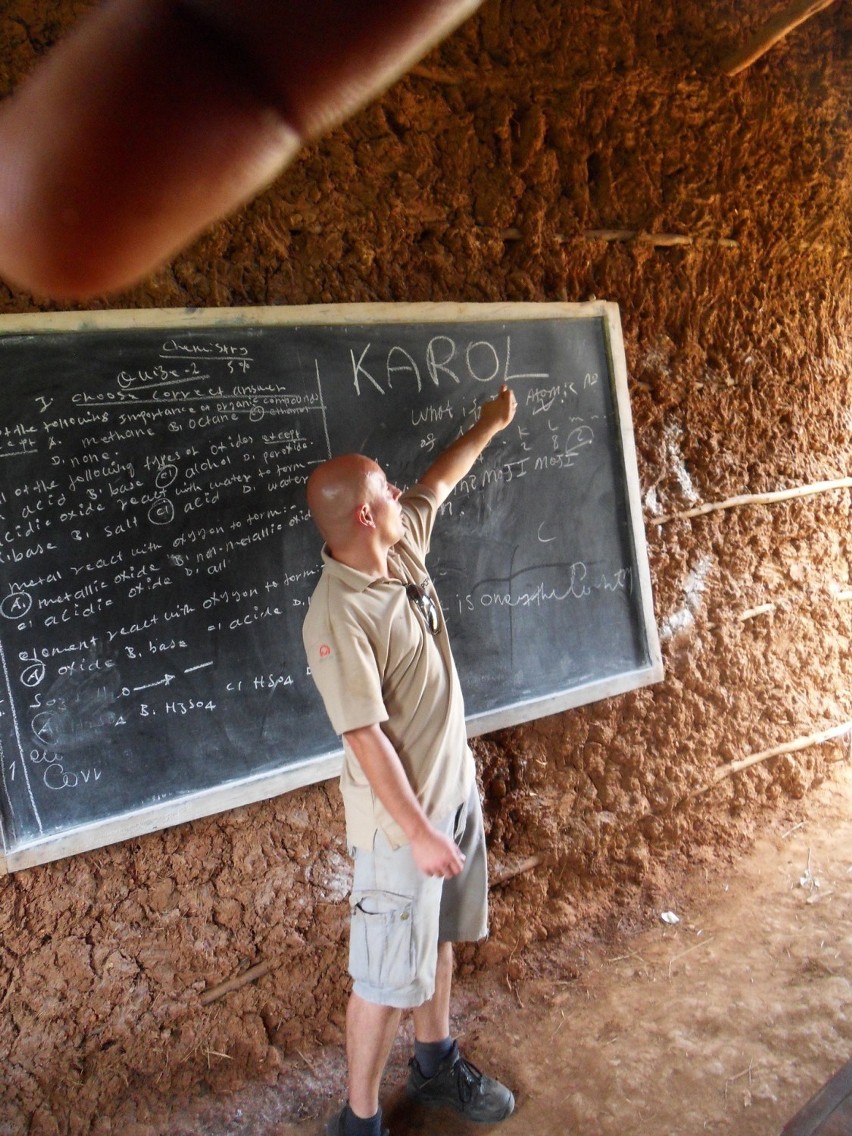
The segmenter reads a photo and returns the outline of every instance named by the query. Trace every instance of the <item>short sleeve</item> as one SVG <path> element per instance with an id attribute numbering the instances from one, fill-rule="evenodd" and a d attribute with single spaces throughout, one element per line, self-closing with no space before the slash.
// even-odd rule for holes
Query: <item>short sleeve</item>
<path id="1" fill-rule="evenodd" d="M 405 493 L 401 499 L 405 512 L 408 534 L 412 545 L 423 560 L 428 552 L 437 511 L 437 499 L 429 488 L 418 483 Z"/>
<path id="2" fill-rule="evenodd" d="M 305 647 L 312 676 L 320 693 L 333 728 L 338 735 L 357 729 L 386 721 L 388 717 L 382 694 L 380 674 L 374 652 L 368 639 L 362 628 L 352 621 L 343 619 L 334 629 L 326 629 L 321 638 L 306 640 Z"/>

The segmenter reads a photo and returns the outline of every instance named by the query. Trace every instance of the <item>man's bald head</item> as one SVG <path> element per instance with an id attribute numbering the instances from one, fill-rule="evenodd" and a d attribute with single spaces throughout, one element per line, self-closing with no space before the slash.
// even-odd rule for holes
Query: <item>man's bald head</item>
<path id="1" fill-rule="evenodd" d="M 307 501 L 313 520 L 324 540 L 333 548 L 336 543 L 349 541 L 356 522 L 356 509 L 369 498 L 368 483 L 370 475 L 382 472 L 380 467 L 372 460 L 360 454 L 348 454 L 331 459 L 316 467 L 307 481 Z"/>

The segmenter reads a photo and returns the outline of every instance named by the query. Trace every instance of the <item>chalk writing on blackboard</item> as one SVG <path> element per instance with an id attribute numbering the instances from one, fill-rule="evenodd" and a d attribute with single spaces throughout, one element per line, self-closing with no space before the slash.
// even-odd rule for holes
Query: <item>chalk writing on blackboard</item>
<path id="1" fill-rule="evenodd" d="M 301 622 L 319 571 L 319 544 L 304 503 L 304 484 L 313 466 L 335 453 L 358 449 L 380 460 L 398 484 L 411 484 L 435 454 L 463 431 L 503 381 L 513 386 L 520 406 L 516 420 L 442 507 L 431 560 L 455 646 L 472 728 L 492 728 L 653 680 L 660 675 L 623 377 L 614 375 L 612 305 L 521 307 L 517 310 L 407 308 L 348 309 L 201 313 L 120 313 L 30 318 L 28 327 L 0 326 L 3 426 L 0 430 L 0 810 L 7 861 L 16 867 L 330 776 L 339 753 L 301 655 Z"/>

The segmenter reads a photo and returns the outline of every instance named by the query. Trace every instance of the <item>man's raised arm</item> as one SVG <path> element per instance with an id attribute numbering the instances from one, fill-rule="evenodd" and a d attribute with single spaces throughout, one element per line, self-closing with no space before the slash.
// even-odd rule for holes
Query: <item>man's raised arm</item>
<path id="1" fill-rule="evenodd" d="M 454 442 L 440 455 L 418 481 L 433 491 L 440 504 L 447 498 L 457 484 L 470 470 L 479 456 L 495 435 L 507 427 L 514 417 L 517 407 L 515 396 L 504 383 L 496 397 L 483 406 L 479 417 L 474 426 Z"/>

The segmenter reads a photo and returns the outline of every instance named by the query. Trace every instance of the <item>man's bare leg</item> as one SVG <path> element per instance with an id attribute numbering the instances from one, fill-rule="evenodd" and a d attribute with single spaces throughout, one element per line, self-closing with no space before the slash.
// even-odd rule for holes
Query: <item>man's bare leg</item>
<path id="1" fill-rule="evenodd" d="M 379 1107 L 379 1090 L 382 1077 L 401 1020 L 401 1010 L 368 1002 L 355 993 L 351 993 L 347 1010 L 347 1050 L 349 1107 L 358 1116 L 367 1118 L 375 1115 Z"/>
<path id="2" fill-rule="evenodd" d="M 450 1031 L 449 1015 L 453 973 L 453 943 L 444 942 L 438 944 L 438 950 L 435 988 L 432 998 L 413 1010 L 416 1041 L 427 1043 L 443 1041 L 449 1037 Z"/>

